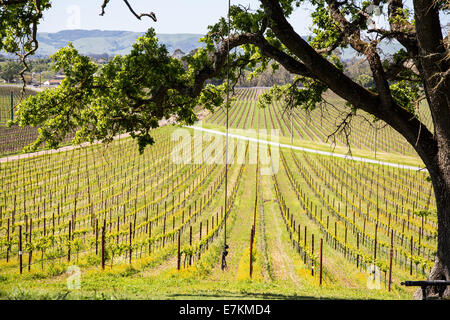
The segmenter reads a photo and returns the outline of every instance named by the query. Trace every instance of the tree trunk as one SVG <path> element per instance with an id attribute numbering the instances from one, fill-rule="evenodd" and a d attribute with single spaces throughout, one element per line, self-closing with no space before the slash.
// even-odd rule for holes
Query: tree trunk
<path id="1" fill-rule="evenodd" d="M 438 160 L 439 166 L 439 170 L 429 169 L 435 194 L 437 208 L 438 222 L 438 241 L 437 252 L 434 265 L 428 277 L 428 280 L 450 280 L 450 173 L 449 158 L 450 139 L 448 139 L 446 146 L 442 146 L 444 150 L 439 150 Z M 439 295 L 436 287 L 427 288 L 427 297 L 436 297 Z M 414 298 L 418 299 L 422 299 L 422 290 L 418 289 L 414 295 Z M 444 298 L 449 299 L 450 297 L 450 286 L 448 286 L 444 294 Z"/>

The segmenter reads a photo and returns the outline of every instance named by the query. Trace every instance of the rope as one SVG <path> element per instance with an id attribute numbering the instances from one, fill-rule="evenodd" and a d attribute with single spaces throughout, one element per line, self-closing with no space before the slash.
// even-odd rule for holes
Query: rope
<path id="1" fill-rule="evenodd" d="M 227 34 L 228 32 L 227 53 L 227 86 L 226 109 L 226 148 L 225 171 L 225 206 L 223 207 L 227 208 L 227 201 L 228 179 L 228 154 L 229 132 L 229 93 L 230 95 L 229 84 L 230 80 L 229 73 L 229 65 L 230 61 L 229 56 L 229 48 L 230 26 L 231 28 L 230 18 L 231 0 L 228 0 L 228 27 Z M 227 217 L 225 214 L 224 229 L 224 243 L 222 255 L 222 263 L 221 267 L 223 271 L 227 268 L 226 257 L 228 253 L 227 236 Z"/>

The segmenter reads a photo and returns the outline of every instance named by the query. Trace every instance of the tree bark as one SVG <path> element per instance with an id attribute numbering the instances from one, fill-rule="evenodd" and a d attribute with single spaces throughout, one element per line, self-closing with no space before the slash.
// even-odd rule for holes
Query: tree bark
<path id="1" fill-rule="evenodd" d="M 430 170 L 430 174 L 432 181 L 436 199 L 438 222 L 438 240 L 437 253 L 435 259 L 434 265 L 428 277 L 428 280 L 450 280 L 450 172 L 447 167 L 446 171 L 436 172 L 434 170 Z M 427 297 L 436 297 L 438 292 L 436 287 L 429 287 L 427 290 Z M 418 299 L 422 299 L 422 290 L 418 289 L 414 294 L 414 298 Z M 444 298 L 450 298 L 450 287 L 448 287 L 444 293 Z"/>
<path id="2" fill-rule="evenodd" d="M 432 181 L 436 200 L 438 220 L 438 246 L 434 266 L 428 278 L 430 280 L 450 280 L 450 104 L 450 90 L 449 61 L 444 43 L 440 25 L 438 8 L 434 2 L 427 0 L 414 0 L 414 10 L 416 25 L 420 64 L 422 68 L 421 74 L 434 125 L 434 136 L 438 150 L 435 157 L 427 165 Z M 435 288 L 428 288 L 427 295 L 437 294 Z M 415 294 L 415 298 L 421 298 L 423 293 L 419 289 Z M 450 298 L 450 288 L 447 288 L 444 297 Z"/>

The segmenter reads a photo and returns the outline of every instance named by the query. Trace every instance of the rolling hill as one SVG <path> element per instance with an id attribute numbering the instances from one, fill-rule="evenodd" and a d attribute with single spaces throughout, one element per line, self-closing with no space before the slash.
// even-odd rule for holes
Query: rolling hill
<path id="1" fill-rule="evenodd" d="M 129 53 L 133 44 L 137 38 L 143 35 L 143 33 L 124 31 L 81 30 L 66 30 L 55 33 L 39 33 L 38 36 L 40 47 L 37 53 L 38 56 L 49 56 L 59 49 L 67 45 L 68 42 L 72 42 L 77 49 L 83 54 L 107 54 L 111 56 L 118 54 L 121 55 Z M 184 52 L 188 52 L 200 46 L 198 41 L 204 35 L 198 34 L 157 34 L 160 41 L 165 44 L 169 52 L 173 53 L 176 49 L 180 49 Z"/>
<path id="2" fill-rule="evenodd" d="M 36 57 L 47 57 L 66 45 L 71 41 L 81 54 L 88 55 L 101 55 L 106 54 L 110 56 L 126 54 L 130 52 L 133 44 L 144 32 L 118 31 L 90 30 L 65 30 L 54 33 L 38 33 L 39 48 Z M 157 34 L 160 41 L 165 44 L 170 54 L 173 54 L 175 50 L 179 49 L 185 53 L 187 53 L 201 46 L 199 39 L 204 35 L 198 34 L 187 34 L 181 33 L 179 34 Z M 398 43 L 388 43 L 384 40 L 379 47 L 383 55 L 391 55 L 402 46 Z M 353 49 L 347 48 L 342 51 L 342 60 L 349 60 L 357 55 Z M 304 40 L 308 37 L 303 36 Z"/>

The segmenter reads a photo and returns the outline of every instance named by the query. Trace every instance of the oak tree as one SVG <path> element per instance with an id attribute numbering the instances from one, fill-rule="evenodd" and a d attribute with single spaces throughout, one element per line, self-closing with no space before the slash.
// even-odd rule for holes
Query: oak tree
<path id="1" fill-rule="evenodd" d="M 20 72 L 23 68 L 22 64 L 12 61 L 8 61 L 1 64 L 0 65 L 0 78 L 5 80 L 8 82 L 12 82 L 17 79 Z"/>

